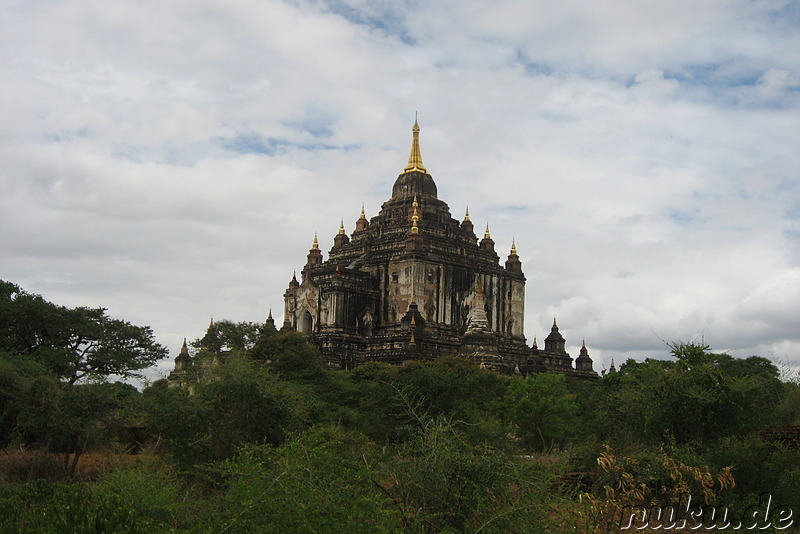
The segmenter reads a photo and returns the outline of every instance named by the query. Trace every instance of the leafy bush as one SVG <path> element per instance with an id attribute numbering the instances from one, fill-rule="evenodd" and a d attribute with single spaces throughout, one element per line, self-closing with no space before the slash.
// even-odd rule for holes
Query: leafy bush
<path id="1" fill-rule="evenodd" d="M 263 445 L 245 447 L 239 454 L 222 463 L 219 469 L 225 481 L 224 491 L 216 502 L 217 507 L 209 510 L 207 521 L 215 530 L 229 532 L 316 532 L 337 533 L 400 532 L 400 515 L 392 503 L 374 482 L 373 464 L 375 452 L 363 435 L 346 431 L 337 426 L 324 426 L 314 428 L 277 448 Z"/>

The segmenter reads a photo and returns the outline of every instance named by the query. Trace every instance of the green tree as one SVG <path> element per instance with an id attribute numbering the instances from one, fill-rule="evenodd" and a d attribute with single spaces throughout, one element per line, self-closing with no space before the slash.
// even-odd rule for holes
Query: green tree
<path id="1" fill-rule="evenodd" d="M 202 380 L 196 384 L 192 395 L 183 389 L 170 387 L 163 381 L 158 381 L 143 392 L 143 408 L 148 426 L 153 436 L 166 442 L 171 456 L 184 469 L 205 461 L 223 459 L 232 455 L 238 447 L 248 444 L 264 444 L 279 445 L 293 432 L 302 429 L 308 419 L 307 408 L 302 396 L 291 382 L 281 380 L 265 366 L 246 357 L 228 355 L 221 359 L 218 364 L 206 370 Z"/>
<path id="2" fill-rule="evenodd" d="M 486 445 L 474 445 L 468 442 L 463 432 L 444 416 L 428 417 L 423 415 L 410 439 L 398 445 L 394 454 L 386 460 L 383 476 L 378 481 L 385 492 L 392 497 L 404 514 L 404 523 L 408 532 L 481 532 L 486 533 L 559 531 L 547 528 L 545 496 L 553 487 L 554 477 L 543 465 Z"/>
<path id="3" fill-rule="evenodd" d="M 208 509 L 208 523 L 214 531 L 238 533 L 262 532 L 269 533 L 300 532 L 355 533 L 401 532 L 401 516 L 395 504 L 375 483 L 380 452 L 361 433 L 345 430 L 336 425 L 322 425 L 309 430 L 278 447 L 258 446 L 243 447 L 236 455 L 221 464 L 219 472 L 225 482 L 224 491 L 215 508 Z"/>
<path id="4" fill-rule="evenodd" d="M 513 380 L 506 391 L 505 398 L 502 404 L 502 411 L 507 420 L 513 425 L 516 434 L 525 448 L 541 451 L 565 440 L 576 420 L 577 403 L 567 388 L 565 375 L 554 373 L 544 373 L 525 378 L 517 378 Z"/>
<path id="5" fill-rule="evenodd" d="M 19 410 L 18 399 L 23 387 L 23 380 L 16 368 L 6 359 L 0 356 L 0 447 L 4 447 L 10 442 L 13 430 L 16 425 L 16 421 Z"/>
<path id="6" fill-rule="evenodd" d="M 325 369 L 324 363 L 318 350 L 315 346 L 309 344 L 304 334 L 292 331 L 286 332 L 276 332 L 267 325 L 260 329 L 260 333 L 249 353 L 253 359 L 269 363 L 272 369 L 284 376 L 305 379 L 314 379 L 319 377 Z"/>
<path id="7" fill-rule="evenodd" d="M 740 435 L 772 424 L 787 387 L 779 381 L 779 370 L 764 358 L 754 357 L 738 359 L 725 354 L 715 354 L 705 345 L 692 342 L 671 344 L 674 361 L 648 359 L 643 362 L 629 360 L 622 365 L 617 373 L 607 375 L 600 381 L 595 410 L 588 416 L 595 419 L 597 429 L 603 439 L 614 440 L 618 443 L 658 443 L 664 441 L 673 441 L 678 445 L 694 442 L 708 442 L 730 435 Z"/>
<path id="8" fill-rule="evenodd" d="M 15 427 L 15 439 L 30 446 L 40 447 L 62 455 L 65 474 L 74 476 L 81 456 L 87 451 L 107 448 L 113 444 L 122 442 L 123 429 L 129 421 L 127 409 L 139 394 L 133 386 L 120 383 L 101 383 L 70 385 L 62 383 L 49 376 L 39 376 L 29 382 L 19 397 L 20 408 Z"/>
<path id="9" fill-rule="evenodd" d="M 266 331 L 265 326 L 254 322 L 235 322 L 227 320 L 213 322 L 202 338 L 192 343 L 195 349 L 208 351 L 212 353 L 225 352 L 240 356 L 247 354 Z"/>
<path id="10" fill-rule="evenodd" d="M 27 357 L 39 363 L 55 376 L 71 384 L 85 378 L 105 378 L 115 376 L 126 378 L 140 376 L 137 372 L 152 365 L 167 354 L 166 349 L 157 343 L 150 328 L 135 326 L 125 321 L 108 317 L 104 308 L 69 308 L 50 303 L 38 295 L 28 293 L 11 282 L 0 281 L 0 349 L 13 354 Z"/>
<path id="11" fill-rule="evenodd" d="M 167 456 L 183 471 L 187 471 L 197 465 L 212 459 L 209 429 L 208 403 L 199 395 L 192 395 L 184 388 L 170 387 L 166 379 L 162 379 L 153 383 L 142 391 L 142 402 L 140 408 L 149 438 L 155 443 L 163 444 Z"/>
<path id="12" fill-rule="evenodd" d="M 419 361 L 411 362 L 397 369 L 394 390 L 395 403 L 400 414 L 406 411 L 408 399 L 412 399 L 424 413 L 431 417 L 445 416 L 460 428 L 470 443 L 488 443 L 500 447 L 506 442 L 502 426 L 495 412 L 495 405 L 502 401 L 508 382 L 508 378 L 498 373 L 481 369 L 474 361 L 456 357 L 440 357 L 432 361 Z"/>

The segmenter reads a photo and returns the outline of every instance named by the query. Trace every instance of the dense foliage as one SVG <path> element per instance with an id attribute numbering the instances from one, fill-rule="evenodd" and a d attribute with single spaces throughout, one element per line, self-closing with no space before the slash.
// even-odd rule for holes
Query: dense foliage
<path id="1" fill-rule="evenodd" d="M 635 506 L 668 505 L 688 494 L 738 514 L 758 503 L 762 492 L 800 513 L 800 453 L 760 432 L 774 425 L 800 425 L 800 384 L 782 379 L 774 363 L 757 356 L 738 360 L 697 343 L 677 343 L 665 349 L 665 360 L 628 361 L 596 382 L 574 382 L 557 373 L 515 378 L 479 369 L 471 362 L 456 358 L 412 362 L 400 368 L 373 362 L 350 372 L 329 370 L 300 333 L 276 331 L 270 324 L 218 322 L 196 343 L 191 388 L 176 388 L 161 379 L 141 390 L 108 379 L 133 374 L 164 354 L 148 329 L 105 317 L 105 311 L 61 308 L 4 281 L 0 283 L 0 442 L 6 449 L 0 457 L 0 532 L 563 532 L 615 532 L 625 510 Z"/>

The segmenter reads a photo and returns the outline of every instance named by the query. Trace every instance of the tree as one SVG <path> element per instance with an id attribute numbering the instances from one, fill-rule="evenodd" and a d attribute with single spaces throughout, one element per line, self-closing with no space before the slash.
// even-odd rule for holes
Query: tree
<path id="1" fill-rule="evenodd" d="M 85 378 L 106 378 L 113 375 L 125 378 L 139 376 L 137 371 L 149 367 L 167 355 L 167 349 L 156 343 L 151 328 L 135 326 L 126 321 L 107 317 L 105 308 L 91 308 L 85 307 L 69 308 L 48 302 L 40 296 L 26 292 L 13 283 L 0 281 L 0 349 L 12 354 L 25 356 L 39 363 L 55 376 L 71 384 Z"/>
<path id="2" fill-rule="evenodd" d="M 577 404 L 567 388 L 565 375 L 558 373 L 541 373 L 525 379 L 520 378 L 513 381 L 508 387 L 502 407 L 506 418 L 514 425 L 517 434 L 525 447 L 543 451 L 554 443 L 564 440 L 574 423 Z"/>
<path id="3" fill-rule="evenodd" d="M 318 377 L 325 369 L 323 361 L 316 347 L 308 343 L 304 334 L 292 331 L 286 332 L 277 332 L 273 330 L 269 330 L 265 327 L 260 330 L 260 334 L 253 347 L 249 353 L 254 360 L 267 362 L 271 362 L 272 369 L 284 376 L 298 378 L 312 379 Z"/>
<path id="4" fill-rule="evenodd" d="M 209 404 L 203 396 L 190 395 L 186 388 L 171 387 L 165 378 L 154 382 L 142 392 L 142 403 L 141 408 L 144 422 L 150 438 L 155 442 L 163 443 L 170 459 L 182 470 L 188 470 L 196 465 L 212 459 L 209 430 Z"/>
<path id="5" fill-rule="evenodd" d="M 396 506 L 374 481 L 380 451 L 359 433 L 345 430 L 335 424 L 315 427 L 277 447 L 260 445 L 242 447 L 235 456 L 219 465 L 219 476 L 225 480 L 225 489 L 221 497 L 219 509 L 208 510 L 208 518 L 203 519 L 209 531 L 239 533 L 262 532 L 312 532 L 341 533 L 408 532 L 400 528 L 401 516 Z"/>
<path id="6" fill-rule="evenodd" d="M 279 445 L 293 432 L 301 430 L 306 422 L 308 410 L 294 384 L 281 380 L 265 366 L 244 356 L 228 356 L 209 369 L 203 381 L 197 383 L 192 395 L 182 388 L 172 388 L 164 381 L 157 381 L 143 392 L 143 406 L 147 425 L 152 433 L 167 444 L 171 456 L 183 469 L 204 461 L 230 457 L 238 447 L 248 444 L 262 444 Z"/>
<path id="7" fill-rule="evenodd" d="M 621 442 L 656 443 L 667 438 L 680 445 L 692 442 L 712 441 L 728 435 L 742 435 L 770 425 L 784 393 L 785 387 L 780 381 L 778 369 L 766 359 L 754 356 L 746 359 L 737 359 L 725 354 L 714 354 L 706 345 L 691 342 L 670 344 L 675 361 L 655 360 L 640 362 L 629 360 L 620 367 L 619 372 L 608 375 L 601 380 L 596 419 L 604 421 L 600 425 L 605 438 Z"/>
<path id="8" fill-rule="evenodd" d="M 213 322 L 202 338 L 192 343 L 195 349 L 208 351 L 213 353 L 226 352 L 238 355 L 243 355 L 249 352 L 263 333 L 264 325 L 252 322 L 235 322 L 227 320 Z"/>
<path id="9" fill-rule="evenodd" d="M 17 416 L 15 438 L 28 445 L 43 447 L 52 452 L 62 455 L 65 473 L 73 477 L 82 454 L 90 450 L 105 449 L 120 439 L 128 422 L 126 408 L 140 395 L 132 385 L 119 383 L 96 383 L 71 385 L 59 382 L 52 376 L 43 375 L 31 379 L 19 396 L 20 411 Z"/>

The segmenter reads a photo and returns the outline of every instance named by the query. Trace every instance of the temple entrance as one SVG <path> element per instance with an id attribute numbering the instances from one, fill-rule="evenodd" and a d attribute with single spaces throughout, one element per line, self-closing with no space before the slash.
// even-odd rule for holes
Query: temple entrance
<path id="1" fill-rule="evenodd" d="M 300 331 L 303 333 L 310 334 L 313 330 L 313 320 L 310 313 L 307 309 L 301 317 L 300 324 Z"/>

